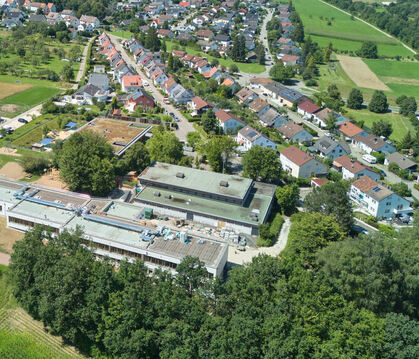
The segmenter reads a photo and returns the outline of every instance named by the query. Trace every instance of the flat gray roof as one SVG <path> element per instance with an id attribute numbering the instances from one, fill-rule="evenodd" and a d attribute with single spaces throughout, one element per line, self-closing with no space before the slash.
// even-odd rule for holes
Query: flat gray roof
<path id="1" fill-rule="evenodd" d="M 173 191 L 158 189 L 154 187 L 145 187 L 141 192 L 137 194 L 136 199 L 140 201 L 144 201 L 168 208 L 174 208 L 183 211 L 187 211 L 212 217 L 222 220 L 228 220 L 243 223 L 248 225 L 257 226 L 263 222 L 268 212 L 275 190 L 276 186 L 256 182 L 254 187 L 243 205 L 225 202 L 177 192 Z M 258 214 L 258 221 L 251 220 L 251 212 Z M 155 195 L 156 191 L 160 193 L 160 197 Z"/>
<path id="2" fill-rule="evenodd" d="M 74 212 L 65 209 L 61 209 L 24 200 L 19 203 L 13 208 L 8 212 L 12 214 L 14 213 L 21 214 L 33 218 L 41 220 L 48 221 L 61 225 L 65 224 L 73 215 L 74 217 Z"/>
<path id="3" fill-rule="evenodd" d="M 194 190 L 222 196 L 233 197 L 239 199 L 243 199 L 248 191 L 253 181 L 249 179 L 238 176 L 223 174 L 180 166 L 157 162 L 147 168 L 139 177 L 140 183 L 142 179 L 166 186 L 172 187 L 172 186 L 189 190 L 194 192 Z M 226 187 L 219 185 L 223 181 L 227 182 L 228 186 Z M 177 177 L 177 173 L 184 173 L 184 178 Z"/>

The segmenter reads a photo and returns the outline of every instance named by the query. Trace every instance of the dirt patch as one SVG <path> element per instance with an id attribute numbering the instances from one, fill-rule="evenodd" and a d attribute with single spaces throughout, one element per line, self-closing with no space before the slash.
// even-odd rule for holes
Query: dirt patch
<path id="1" fill-rule="evenodd" d="M 13 245 L 15 242 L 22 239 L 24 235 L 23 233 L 13 229 L 7 228 L 7 219 L 1 217 L 0 220 L 0 252 L 11 254 Z"/>
<path id="2" fill-rule="evenodd" d="M 21 165 L 16 162 L 7 162 L 0 170 L 0 176 L 3 176 L 9 179 L 18 180 L 23 179 L 26 175 L 26 173 L 21 166 Z"/>
<path id="3" fill-rule="evenodd" d="M 347 74 L 354 82 L 359 87 L 385 91 L 391 91 L 391 89 L 384 84 L 369 68 L 362 60 L 361 58 L 341 55 L 337 55 L 338 60 L 339 60 L 342 67 Z"/>
<path id="4" fill-rule="evenodd" d="M 67 185 L 63 182 L 62 182 L 60 178 L 59 171 L 54 169 L 53 169 L 49 171 L 39 179 L 38 180 L 33 182 L 35 184 L 56 189 L 64 190 L 68 190 L 68 189 Z"/>
<path id="5" fill-rule="evenodd" d="M 395 77 L 387 77 L 381 76 L 381 79 L 386 83 L 400 84 L 411 85 L 418 85 L 419 87 L 419 80 L 417 79 L 411 79 Z"/>
<path id="6" fill-rule="evenodd" d="M 13 113 L 18 112 L 21 108 L 22 107 L 14 104 L 5 104 L 7 105 L 2 105 L 0 108 L 2 112 Z"/>
<path id="7" fill-rule="evenodd" d="M 11 148 L 4 147 L 0 148 L 0 154 L 4 154 L 6 155 L 20 157 L 21 155 L 17 153 L 17 150 L 12 148 Z"/>
<path id="8" fill-rule="evenodd" d="M 10 96 L 28 89 L 33 87 L 32 85 L 28 84 L 22 84 L 6 83 L 0 82 L 0 99 L 2 99 Z"/>

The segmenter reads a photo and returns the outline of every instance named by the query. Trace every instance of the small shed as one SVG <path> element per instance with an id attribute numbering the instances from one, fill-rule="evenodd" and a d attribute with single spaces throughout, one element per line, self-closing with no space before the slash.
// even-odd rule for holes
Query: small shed
<path id="1" fill-rule="evenodd" d="M 71 121 L 69 122 L 65 125 L 66 130 L 67 129 L 75 129 L 77 127 L 77 123 Z"/>
<path id="2" fill-rule="evenodd" d="M 44 138 L 44 139 L 39 142 L 39 143 L 43 145 L 43 147 L 50 147 L 51 144 L 54 140 L 50 138 Z"/>

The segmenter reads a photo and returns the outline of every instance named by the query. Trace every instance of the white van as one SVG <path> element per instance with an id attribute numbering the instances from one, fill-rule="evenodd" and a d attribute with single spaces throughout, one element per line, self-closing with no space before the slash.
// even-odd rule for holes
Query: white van
<path id="1" fill-rule="evenodd" d="M 362 156 L 362 159 L 371 164 L 376 164 L 377 161 L 375 157 L 371 155 L 367 154 Z"/>

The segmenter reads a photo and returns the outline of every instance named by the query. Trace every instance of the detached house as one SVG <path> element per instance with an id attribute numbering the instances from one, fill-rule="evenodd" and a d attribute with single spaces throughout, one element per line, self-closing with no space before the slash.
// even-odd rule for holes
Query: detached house
<path id="1" fill-rule="evenodd" d="M 369 154 L 372 152 L 376 152 L 388 154 L 395 152 L 396 148 L 379 137 L 375 135 L 371 134 L 364 136 L 360 135 L 352 137 L 352 143 L 357 146 L 360 150 L 368 153 Z"/>
<path id="2" fill-rule="evenodd" d="M 258 97 L 259 98 L 257 98 L 249 104 L 249 108 L 253 111 L 257 113 L 258 115 L 262 115 L 264 113 L 269 110 L 270 106 L 268 102 Z"/>
<path id="3" fill-rule="evenodd" d="M 246 151 L 257 145 L 262 147 L 276 149 L 276 144 L 268 138 L 253 128 L 249 126 L 245 126 L 238 131 L 236 138 L 236 142 Z"/>
<path id="4" fill-rule="evenodd" d="M 138 75 L 127 75 L 122 78 L 122 91 L 126 92 L 130 92 L 140 90 L 142 87 L 142 80 L 140 76 Z"/>
<path id="5" fill-rule="evenodd" d="M 413 161 L 405 156 L 397 152 L 394 152 L 386 157 L 384 163 L 386 165 L 390 165 L 388 164 L 393 163 L 397 165 L 397 166 L 400 170 L 404 170 L 410 173 L 414 172 L 417 168 L 417 163 Z"/>
<path id="6" fill-rule="evenodd" d="M 346 121 L 337 126 L 338 131 L 347 138 L 351 139 L 356 136 L 359 135 L 365 136 L 369 134 L 368 133 L 351 122 L 350 121 Z"/>
<path id="7" fill-rule="evenodd" d="M 121 101 L 123 99 L 125 108 L 127 108 L 130 112 L 134 112 L 137 107 L 140 106 L 145 110 L 151 109 L 155 106 L 153 98 L 144 92 L 140 90 L 137 90 L 121 97 Z"/>
<path id="8" fill-rule="evenodd" d="M 244 127 L 245 123 L 240 120 L 236 117 L 225 111 L 221 109 L 217 111 L 216 110 L 215 115 L 219 123 L 219 125 L 223 130 L 224 133 L 230 133 L 234 132 L 240 127 Z"/>
<path id="9" fill-rule="evenodd" d="M 187 104 L 187 108 L 192 111 L 192 116 L 197 116 L 203 112 L 207 111 L 208 109 L 213 108 L 213 105 L 205 100 L 198 96 L 196 96 Z"/>
<path id="10" fill-rule="evenodd" d="M 342 142 L 337 142 L 327 136 L 323 136 L 311 147 L 309 149 L 310 151 L 318 154 L 323 157 L 328 157 L 334 159 L 344 155 L 349 155 L 351 152 L 349 145 L 345 142 L 341 141 Z"/>
<path id="11" fill-rule="evenodd" d="M 339 157 L 334 160 L 333 164 L 334 168 L 341 172 L 344 180 L 356 179 L 365 176 L 367 176 L 377 181 L 380 179 L 380 175 L 372 169 L 364 165 L 360 162 L 356 160 L 344 155 Z"/>
<path id="12" fill-rule="evenodd" d="M 262 126 L 272 128 L 276 128 L 276 129 L 288 122 L 288 118 L 284 115 L 282 115 L 272 108 L 270 108 L 269 110 L 258 116 L 260 122 Z"/>
<path id="13" fill-rule="evenodd" d="M 298 148 L 294 146 L 290 146 L 280 152 L 280 161 L 284 170 L 290 172 L 292 176 L 298 178 L 300 177 L 305 178 L 309 178 L 313 176 L 322 176 L 327 174 L 327 166 L 321 163 L 309 155 Z"/>
<path id="14" fill-rule="evenodd" d="M 278 130 L 287 140 L 291 142 L 304 143 L 311 143 L 313 139 L 313 136 L 306 130 L 301 126 L 297 124 L 293 121 L 289 121 L 284 124 L 278 128 Z"/>
<path id="15" fill-rule="evenodd" d="M 361 207 L 373 216 L 377 218 L 391 218 L 405 214 L 412 214 L 413 210 L 410 206 L 410 202 L 367 176 L 364 176 L 352 183 L 349 194 L 350 200 Z"/>
<path id="16" fill-rule="evenodd" d="M 258 95 L 247 87 L 244 87 L 234 95 L 237 97 L 239 103 L 242 103 L 247 105 L 257 98 L 258 98 Z"/>
<path id="17" fill-rule="evenodd" d="M 321 107 L 318 106 L 314 104 L 309 100 L 308 100 L 301 103 L 297 106 L 297 111 L 300 115 L 310 117 L 308 118 L 313 119 L 314 115 L 319 111 L 321 110 Z"/>

